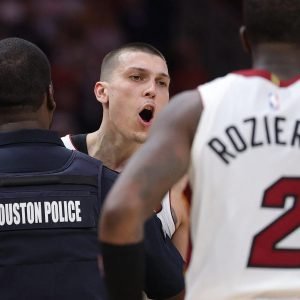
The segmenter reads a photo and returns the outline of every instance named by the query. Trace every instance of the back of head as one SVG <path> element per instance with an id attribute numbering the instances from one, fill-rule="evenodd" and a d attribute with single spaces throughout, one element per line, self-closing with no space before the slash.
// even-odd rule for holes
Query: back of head
<path id="1" fill-rule="evenodd" d="M 6 39 L 0 40 L 0 110 L 25 110 L 36 111 L 41 105 L 44 99 L 44 95 L 48 91 L 51 80 L 50 66 L 46 55 L 35 45 L 28 41 L 18 38 L 8 38 Z"/>
<path id="2" fill-rule="evenodd" d="M 101 81 L 105 81 L 109 79 L 110 75 L 114 69 L 117 65 L 118 61 L 118 58 L 122 53 L 127 52 L 142 52 L 157 56 L 161 58 L 162 60 L 166 61 L 166 60 L 162 53 L 157 49 L 153 46 L 147 43 L 137 42 L 133 42 L 135 43 L 129 43 L 109 52 L 104 58 L 102 62 L 101 69 L 101 74 L 100 79 Z"/>
<path id="3" fill-rule="evenodd" d="M 300 43 L 300 0 L 244 0 L 244 20 L 250 40 L 255 43 L 289 43 L 296 44 Z"/>

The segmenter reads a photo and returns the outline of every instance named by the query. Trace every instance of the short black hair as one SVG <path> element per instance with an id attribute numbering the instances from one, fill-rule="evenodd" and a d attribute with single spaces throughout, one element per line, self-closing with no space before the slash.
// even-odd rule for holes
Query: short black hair
<path id="1" fill-rule="evenodd" d="M 166 63 L 166 60 L 164 56 L 158 49 L 151 45 L 147 43 L 139 42 L 131 42 L 133 43 L 129 43 L 125 44 L 118 48 L 111 51 L 107 54 L 105 56 L 102 62 L 101 67 L 101 71 L 100 80 L 107 80 L 112 71 L 116 65 L 116 58 L 122 53 L 127 51 L 138 52 L 142 52 L 147 53 L 158 56 L 163 59 Z"/>
<path id="2" fill-rule="evenodd" d="M 51 71 L 48 59 L 42 50 L 32 43 L 26 40 L 19 38 L 12 37 L 0 40 L 0 109 L 3 108 L 11 109 L 16 108 L 28 108 L 35 111 L 40 107 L 48 90 L 51 80 Z"/>
<path id="3" fill-rule="evenodd" d="M 295 44 L 300 43 L 300 0 L 244 0 L 243 4 L 244 22 L 251 41 L 255 43 L 270 42 L 276 42 L 293 43 Z"/>

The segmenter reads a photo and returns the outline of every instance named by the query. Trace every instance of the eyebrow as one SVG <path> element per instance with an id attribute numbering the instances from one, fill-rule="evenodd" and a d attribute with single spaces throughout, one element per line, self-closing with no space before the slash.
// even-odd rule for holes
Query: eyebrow
<path id="1" fill-rule="evenodd" d="M 144 68 L 136 67 L 129 67 L 128 71 L 129 70 L 134 70 L 142 72 L 149 72 L 149 70 Z M 159 76 L 164 77 L 170 80 L 170 76 L 168 74 L 164 73 L 158 73 Z"/>

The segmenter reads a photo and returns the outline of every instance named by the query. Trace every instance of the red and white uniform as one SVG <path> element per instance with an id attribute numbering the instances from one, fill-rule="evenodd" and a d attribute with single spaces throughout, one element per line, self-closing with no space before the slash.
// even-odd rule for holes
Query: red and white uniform
<path id="1" fill-rule="evenodd" d="M 190 172 L 190 182 L 193 193 L 191 215 L 191 235 L 193 251 L 186 278 L 187 286 L 186 300 L 246 300 L 250 299 L 265 300 L 291 300 L 300 299 L 300 80 L 295 79 L 290 81 L 281 82 L 266 71 L 251 70 L 230 74 L 198 87 L 203 101 L 204 109 L 196 133 L 192 148 L 192 156 Z"/>

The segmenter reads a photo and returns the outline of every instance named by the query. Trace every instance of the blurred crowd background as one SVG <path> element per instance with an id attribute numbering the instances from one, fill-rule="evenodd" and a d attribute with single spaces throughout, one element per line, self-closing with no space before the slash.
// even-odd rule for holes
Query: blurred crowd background
<path id="1" fill-rule="evenodd" d="M 186 89 L 194 88 L 199 84 L 223 75 L 233 70 L 247 68 L 251 65 L 249 58 L 243 51 L 238 34 L 239 28 L 242 23 L 241 14 L 242 7 L 241 0 L 0 0 L 0 38 L 15 36 L 27 39 L 35 43 L 46 52 L 52 65 L 52 74 L 57 104 L 57 110 L 53 128 L 62 134 L 69 133 L 82 133 L 95 130 L 99 127 L 101 119 L 101 106 L 95 99 L 93 91 L 94 84 L 99 78 L 101 60 L 106 53 L 124 43 L 137 41 L 150 43 L 159 49 L 167 58 L 171 79 L 171 95 Z"/>

